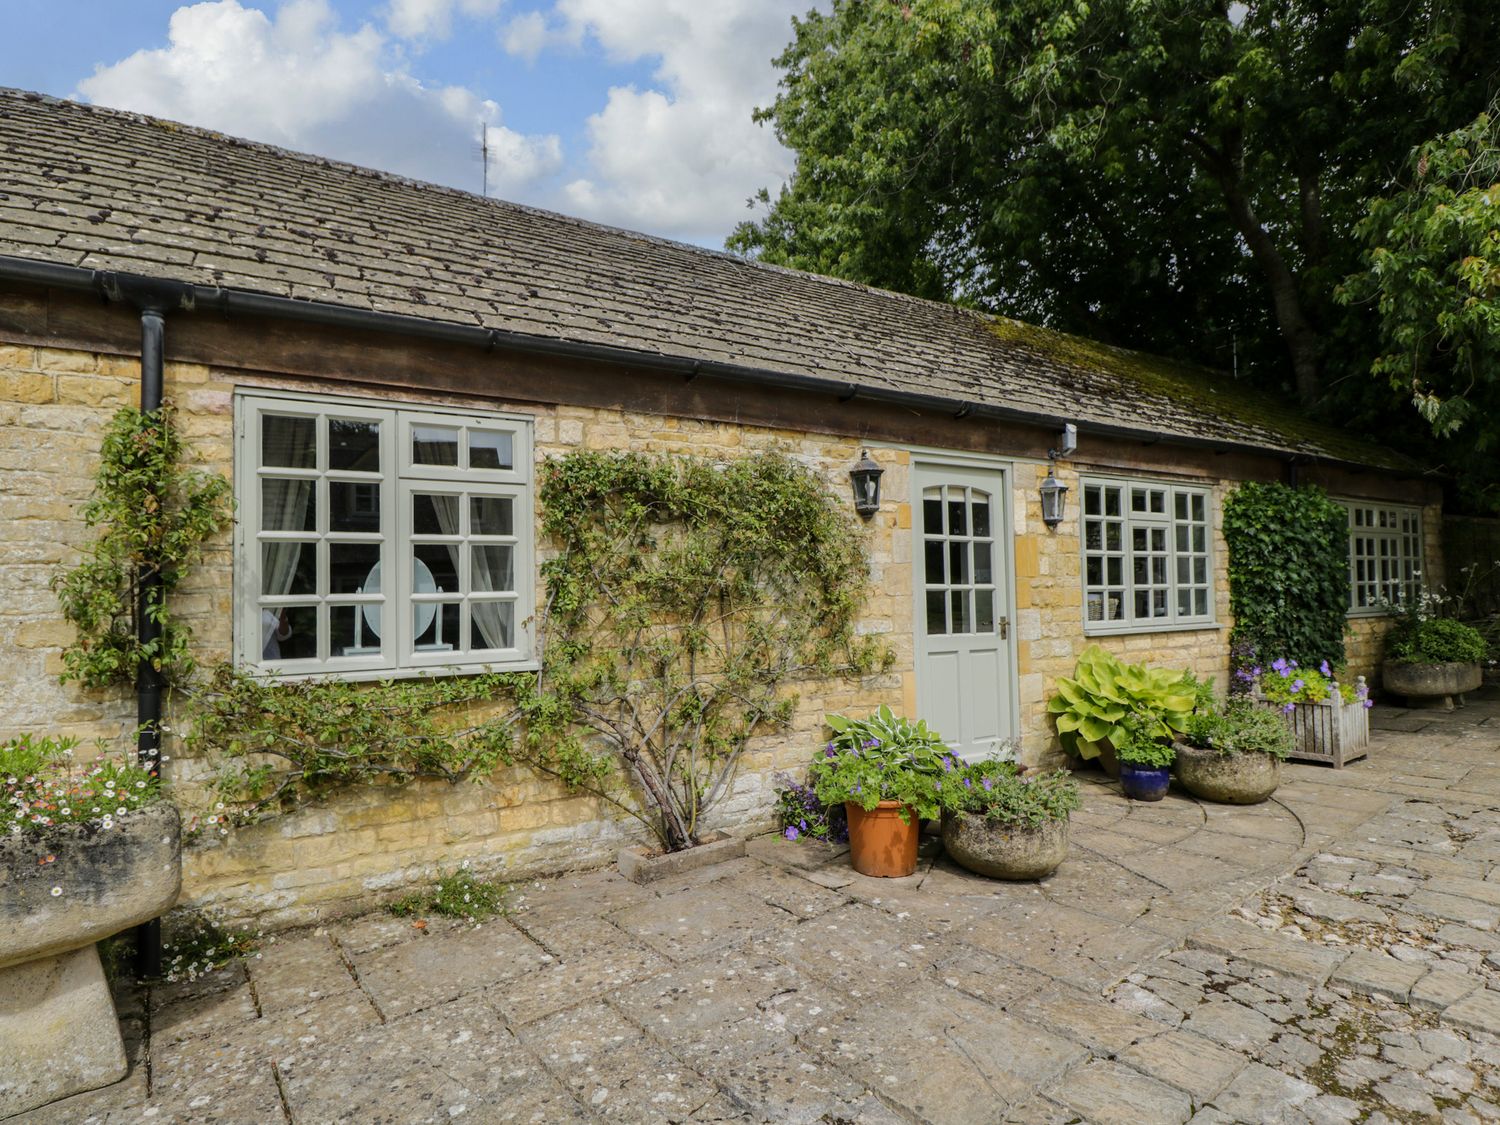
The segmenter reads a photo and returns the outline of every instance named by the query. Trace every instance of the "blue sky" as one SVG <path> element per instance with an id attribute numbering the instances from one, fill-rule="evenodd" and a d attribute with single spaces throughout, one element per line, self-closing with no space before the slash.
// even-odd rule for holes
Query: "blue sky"
<path id="1" fill-rule="evenodd" d="M 592 219 L 714 246 L 749 212 L 744 203 L 759 187 L 775 188 L 791 170 L 793 160 L 767 129 L 749 122 L 751 110 L 773 98 L 777 74 L 770 61 L 791 38 L 791 17 L 809 8 L 811 0 L 271 0 L 1 0 L 0 84 L 140 111 L 477 191 L 481 183 L 479 132 L 483 120 L 491 146 L 490 193 Z"/>

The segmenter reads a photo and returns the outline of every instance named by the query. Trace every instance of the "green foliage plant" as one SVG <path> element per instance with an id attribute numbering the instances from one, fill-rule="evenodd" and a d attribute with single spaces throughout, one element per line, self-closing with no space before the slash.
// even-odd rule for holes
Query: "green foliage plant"
<path id="1" fill-rule="evenodd" d="M 1118 762 L 1141 768 L 1157 769 L 1170 767 L 1176 759 L 1172 743 L 1157 736 L 1154 732 L 1161 728 L 1132 715 L 1125 721 L 1126 737 L 1116 747 Z M 1192 718 L 1191 713 L 1186 722 L 1190 726 Z"/>
<path id="2" fill-rule="evenodd" d="M 541 674 L 511 680 L 525 734 L 517 743 L 517 760 L 617 806 L 649 828 L 665 851 L 685 849 L 697 842 L 705 812 L 728 791 L 749 740 L 785 728 L 795 710 L 795 685 L 806 678 L 863 675 L 887 668 L 893 656 L 877 639 L 856 637 L 855 624 L 869 575 L 863 539 L 846 509 L 809 470 L 780 453 L 749 456 L 719 464 L 696 458 L 582 451 L 546 461 L 540 473 L 543 532 L 556 551 L 541 567 L 547 585 L 546 608 L 539 630 L 544 656 Z"/>
<path id="3" fill-rule="evenodd" d="M 246 957 L 257 956 L 263 935 L 246 928 L 235 930 L 223 925 L 205 913 L 191 909 L 172 911 L 163 925 L 162 959 L 164 980 L 170 983 L 193 981 L 219 968 Z"/>
<path id="4" fill-rule="evenodd" d="M 1488 420 L 1500 406 L 1500 104 L 1497 100 L 1469 124 L 1423 143 L 1412 151 L 1407 176 L 1398 189 L 1373 200 L 1355 232 L 1366 253 L 1365 270 L 1348 277 L 1338 296 L 1347 305 L 1375 305 L 1383 353 L 1371 363 L 1372 372 L 1407 394 L 1437 437 L 1448 437 L 1464 425 L 1477 426 L 1474 452 L 1493 454 L 1498 429 Z"/>
<path id="5" fill-rule="evenodd" d="M 1301 667 L 1297 661 L 1278 658 L 1267 668 L 1254 670 L 1258 687 L 1263 698 L 1282 706 L 1283 710 L 1289 712 L 1298 704 L 1315 704 L 1331 699 L 1336 691 L 1344 703 L 1352 703 L 1365 697 L 1360 694 L 1360 688 L 1340 682 L 1334 669 L 1325 661 L 1316 670 Z"/>
<path id="6" fill-rule="evenodd" d="M 809 769 L 809 782 L 824 806 L 852 803 L 870 811 L 883 801 L 901 802 L 903 820 L 909 820 L 910 810 L 927 819 L 937 815 L 941 778 L 958 764 L 939 735 L 927 728 L 924 720 L 914 723 L 883 706 L 873 716 L 858 720 L 833 715 L 827 720 L 835 735 Z"/>
<path id="7" fill-rule="evenodd" d="M 0 834 L 36 835 L 61 824 L 91 824 L 103 830 L 113 829 L 119 817 L 162 799 L 160 781 L 131 760 L 104 755 L 88 762 L 74 761 L 78 739 L 24 734 L 0 744 Z"/>
<path id="8" fill-rule="evenodd" d="M 220 807 L 202 816 L 220 833 L 228 823 L 246 824 L 281 813 L 345 787 L 375 784 L 399 785 L 418 780 L 481 781 L 510 759 L 516 736 L 512 710 L 494 701 L 507 699 L 511 681 L 497 674 L 359 684 L 329 679 L 280 682 L 254 676 L 222 663 L 190 690 L 193 717 L 184 738 L 189 752 L 208 764 Z"/>
<path id="9" fill-rule="evenodd" d="M 1486 658 L 1488 646 L 1482 633 L 1470 625 L 1448 618 L 1438 618 L 1418 622 L 1411 630 L 1397 632 L 1387 638 L 1387 659 L 1396 663 L 1478 663 Z"/>
<path id="10" fill-rule="evenodd" d="M 1048 707 L 1065 748 L 1086 760 L 1099 756 L 1097 744 L 1108 741 L 1117 751 L 1131 738 L 1132 724 L 1141 724 L 1151 738 L 1165 742 L 1184 729 L 1197 700 L 1198 682 L 1189 671 L 1173 671 L 1126 663 L 1094 644 L 1080 654 L 1073 678 L 1060 678 Z"/>
<path id="11" fill-rule="evenodd" d="M 1001 760 L 987 760 L 955 767 L 940 780 L 939 797 L 941 807 L 946 811 L 984 817 L 990 823 L 1013 828 L 1037 828 L 1049 822 L 1067 819 L 1070 813 L 1081 807 L 1078 785 L 1067 769 L 1038 773 L 1025 770 L 1014 763 Z"/>
<path id="12" fill-rule="evenodd" d="M 433 914 L 476 922 L 504 913 L 509 887 L 500 883 L 479 879 L 470 871 L 468 861 L 464 861 L 458 869 L 441 876 L 431 890 L 402 897 L 388 906 L 389 912 L 399 917 L 413 917 Z"/>
<path id="13" fill-rule="evenodd" d="M 1276 712 L 1243 699 L 1234 699 L 1225 704 L 1196 712 L 1190 720 L 1182 739 L 1189 746 L 1213 750 L 1222 755 L 1263 753 L 1285 760 L 1295 748 L 1295 735 Z"/>
<path id="14" fill-rule="evenodd" d="M 1347 511 L 1316 487 L 1293 488 L 1280 483 L 1245 482 L 1232 492 L 1224 503 L 1223 532 L 1227 547 L 1231 609 L 1235 622 L 1231 643 L 1239 658 L 1251 662 L 1274 655 L 1308 666 L 1343 663 L 1349 601 L 1348 520 Z"/>
<path id="15" fill-rule="evenodd" d="M 98 533 L 78 564 L 52 581 L 65 619 L 76 628 L 76 641 L 64 651 L 62 681 L 76 680 L 91 688 L 132 684 L 140 663 L 150 663 L 171 682 L 184 680 L 191 671 L 190 630 L 169 612 L 170 596 L 202 554 L 203 544 L 227 524 L 231 509 L 230 482 L 221 475 L 186 468 L 171 405 L 146 413 L 125 406 L 116 412 L 107 428 L 92 494 L 83 511 L 84 522 Z M 159 640 L 141 643 L 136 601 L 143 577 L 154 576 L 159 582 L 150 592 L 145 611 L 161 628 Z"/>

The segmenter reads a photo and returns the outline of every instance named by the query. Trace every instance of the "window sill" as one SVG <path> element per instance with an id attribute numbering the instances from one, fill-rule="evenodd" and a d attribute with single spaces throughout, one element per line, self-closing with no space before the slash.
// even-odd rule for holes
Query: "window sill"
<path id="1" fill-rule="evenodd" d="M 1223 629 L 1223 625 L 1217 622 L 1202 622 L 1175 623 L 1162 625 L 1116 624 L 1103 625 L 1096 623 L 1085 623 L 1084 632 L 1085 636 L 1126 636 L 1197 631 L 1217 631 Z"/>
<path id="2" fill-rule="evenodd" d="M 531 659 L 505 664 L 448 666 L 435 665 L 417 668 L 345 671 L 325 670 L 286 673 L 260 666 L 238 666 L 237 670 L 262 680 L 277 682 L 315 682 L 320 681 L 354 683 L 366 683 L 431 679 L 444 679 L 493 673 L 502 674 L 538 671 L 541 666 L 539 660 Z"/>

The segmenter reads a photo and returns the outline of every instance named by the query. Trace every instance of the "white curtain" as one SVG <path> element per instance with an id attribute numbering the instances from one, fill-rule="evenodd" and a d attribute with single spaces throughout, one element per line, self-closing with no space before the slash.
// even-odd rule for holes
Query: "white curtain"
<path id="1" fill-rule="evenodd" d="M 473 624 L 483 642 L 480 646 L 471 639 L 471 646 L 500 649 L 512 647 L 505 617 L 505 603 L 471 600 L 470 605 Z M 492 568 L 488 552 L 472 552 L 471 584 L 474 589 L 490 590 L 507 589 L 511 583 L 510 573 Z M 455 536 L 461 533 L 461 518 L 460 505 L 468 498 L 454 495 L 432 495 L 432 502 L 442 534 Z M 467 543 L 446 544 L 455 573 L 461 574 L 461 552 L 467 548 Z"/>

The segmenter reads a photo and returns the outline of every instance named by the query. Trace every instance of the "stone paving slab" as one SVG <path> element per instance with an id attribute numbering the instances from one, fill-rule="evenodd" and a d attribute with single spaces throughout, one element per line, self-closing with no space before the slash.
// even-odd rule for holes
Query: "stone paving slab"
<path id="1" fill-rule="evenodd" d="M 1376 712 L 1370 757 L 1341 770 L 1292 764 L 1274 800 L 1248 808 L 1210 806 L 1176 793 L 1154 806 L 1131 803 L 1102 775 L 1086 776 L 1070 861 L 1042 884 L 992 883 L 956 868 L 927 840 L 918 874 L 906 880 L 871 880 L 851 872 L 845 849 L 769 836 L 750 841 L 745 858 L 643 888 L 600 870 L 515 887 L 507 917 L 480 925 L 374 914 L 280 937 L 256 958 L 190 981 L 120 989 L 133 1067 L 123 1083 L 14 1119 L 36 1125 L 235 1121 L 258 1125 L 423 1121 L 1298 1122 L 1500 1121 L 1500 699 L 1478 697 L 1455 715 Z"/>

